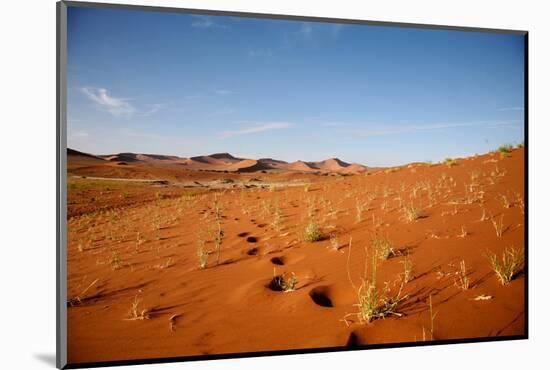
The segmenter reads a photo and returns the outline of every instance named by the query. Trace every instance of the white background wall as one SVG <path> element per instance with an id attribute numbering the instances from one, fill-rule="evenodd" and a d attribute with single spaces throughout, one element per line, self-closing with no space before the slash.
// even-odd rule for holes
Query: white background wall
<path id="1" fill-rule="evenodd" d="M 0 29 L 0 62 L 2 77 L 0 81 L 0 309 L 0 368 L 23 369 L 53 368 L 55 355 L 55 43 L 55 0 L 2 1 Z M 530 340 L 522 341 L 397 349 L 200 362 L 150 366 L 159 369 L 261 369 L 302 368 L 330 369 L 357 368 L 411 368 L 434 369 L 495 368 L 504 369 L 541 368 L 549 363 L 542 351 L 548 350 L 550 307 L 549 271 L 550 251 L 547 220 L 550 207 L 548 196 L 548 146 L 550 121 L 548 111 L 550 100 L 548 89 L 550 69 L 550 23 L 544 1 L 470 0 L 361 1 L 245 0 L 164 0 L 125 1 L 134 4 L 227 10 L 450 25 L 497 28 L 524 29 L 530 31 L 529 65 L 530 123 L 529 149 L 530 155 L 529 213 L 530 225 Z M 132 369 L 141 369 L 147 366 L 136 366 Z"/>

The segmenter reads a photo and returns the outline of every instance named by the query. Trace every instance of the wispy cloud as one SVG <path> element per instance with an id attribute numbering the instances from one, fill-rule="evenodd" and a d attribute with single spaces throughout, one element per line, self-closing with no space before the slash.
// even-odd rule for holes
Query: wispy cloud
<path id="1" fill-rule="evenodd" d="M 506 108 L 501 108 L 497 110 L 499 111 L 524 111 L 524 107 L 504 107 Z"/>
<path id="2" fill-rule="evenodd" d="M 215 17 L 207 16 L 195 15 L 196 20 L 191 23 L 191 26 L 194 28 L 204 29 L 213 28 L 220 28 L 224 29 L 229 28 L 225 25 L 221 24 L 214 21 Z"/>
<path id="3" fill-rule="evenodd" d="M 168 105 L 166 104 L 157 103 L 155 104 L 151 104 L 149 105 L 149 109 L 142 113 L 143 116 L 148 116 L 156 113 L 160 111 L 166 107 Z"/>
<path id="4" fill-rule="evenodd" d="M 104 88 L 82 87 L 81 90 L 88 98 L 97 104 L 99 108 L 104 110 L 115 116 L 132 116 L 136 111 L 135 107 L 127 101 L 129 99 L 119 98 L 109 95 L 108 90 Z"/>
<path id="5" fill-rule="evenodd" d="M 443 123 L 423 125 L 416 125 L 396 127 L 385 127 L 374 129 L 354 129 L 349 131 L 356 135 L 363 137 L 371 137 L 392 135 L 430 131 L 442 130 L 456 128 L 474 127 L 483 128 L 501 128 L 515 126 L 519 126 L 519 121 L 490 121 L 488 122 L 475 122 L 453 123 Z"/>
<path id="6" fill-rule="evenodd" d="M 294 126 L 290 123 L 286 122 L 265 122 L 263 123 L 258 123 L 252 126 L 247 127 L 237 130 L 225 131 L 221 133 L 221 138 L 228 138 L 236 136 L 252 134 L 273 130 L 286 129 Z"/>

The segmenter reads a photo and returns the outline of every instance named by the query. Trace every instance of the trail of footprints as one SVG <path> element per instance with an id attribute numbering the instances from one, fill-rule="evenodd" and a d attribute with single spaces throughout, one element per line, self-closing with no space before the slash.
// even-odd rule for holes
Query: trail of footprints
<path id="1" fill-rule="evenodd" d="M 312 302 L 321 307 L 328 308 L 334 307 L 332 299 L 330 297 L 330 289 L 326 286 L 317 286 L 319 287 L 312 288 L 307 295 L 311 298 Z M 242 232 L 236 235 L 242 238 L 246 237 L 246 241 L 252 244 L 257 243 L 258 239 L 254 236 L 252 236 L 247 232 Z M 285 265 L 286 258 L 283 256 L 275 256 L 270 259 L 270 262 L 274 265 L 281 266 Z M 266 286 L 269 290 L 281 292 L 282 290 L 276 283 L 276 277 L 273 277 L 271 281 Z M 250 256 L 257 256 L 259 252 L 259 247 L 253 247 L 247 250 L 246 254 Z"/>

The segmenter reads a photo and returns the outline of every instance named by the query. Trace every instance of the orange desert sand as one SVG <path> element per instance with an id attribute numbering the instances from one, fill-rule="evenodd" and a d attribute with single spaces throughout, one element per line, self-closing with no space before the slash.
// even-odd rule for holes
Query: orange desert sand
<path id="1" fill-rule="evenodd" d="M 361 345 L 524 335 L 524 278 L 521 268 L 524 245 L 524 148 L 515 149 L 436 163 L 414 163 L 392 168 L 371 168 L 334 159 L 317 162 L 285 162 L 274 159 L 238 159 L 226 153 L 188 158 L 127 153 L 100 157 L 68 149 L 68 361 L 74 363 Z M 491 255 L 501 261 L 503 253 L 518 258 L 512 281 L 503 285 L 491 267 Z"/>

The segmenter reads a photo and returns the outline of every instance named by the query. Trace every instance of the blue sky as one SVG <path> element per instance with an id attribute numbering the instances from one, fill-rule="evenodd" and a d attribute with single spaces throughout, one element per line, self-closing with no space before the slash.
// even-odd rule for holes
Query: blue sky
<path id="1" fill-rule="evenodd" d="M 371 166 L 390 165 L 483 153 L 506 143 L 523 142 L 524 60 L 523 37 L 514 35 L 307 22 L 68 7 L 68 147 L 96 154 L 134 152 L 189 156 L 223 152 L 250 158 L 270 157 L 286 160 L 318 160 L 334 157 Z"/>

